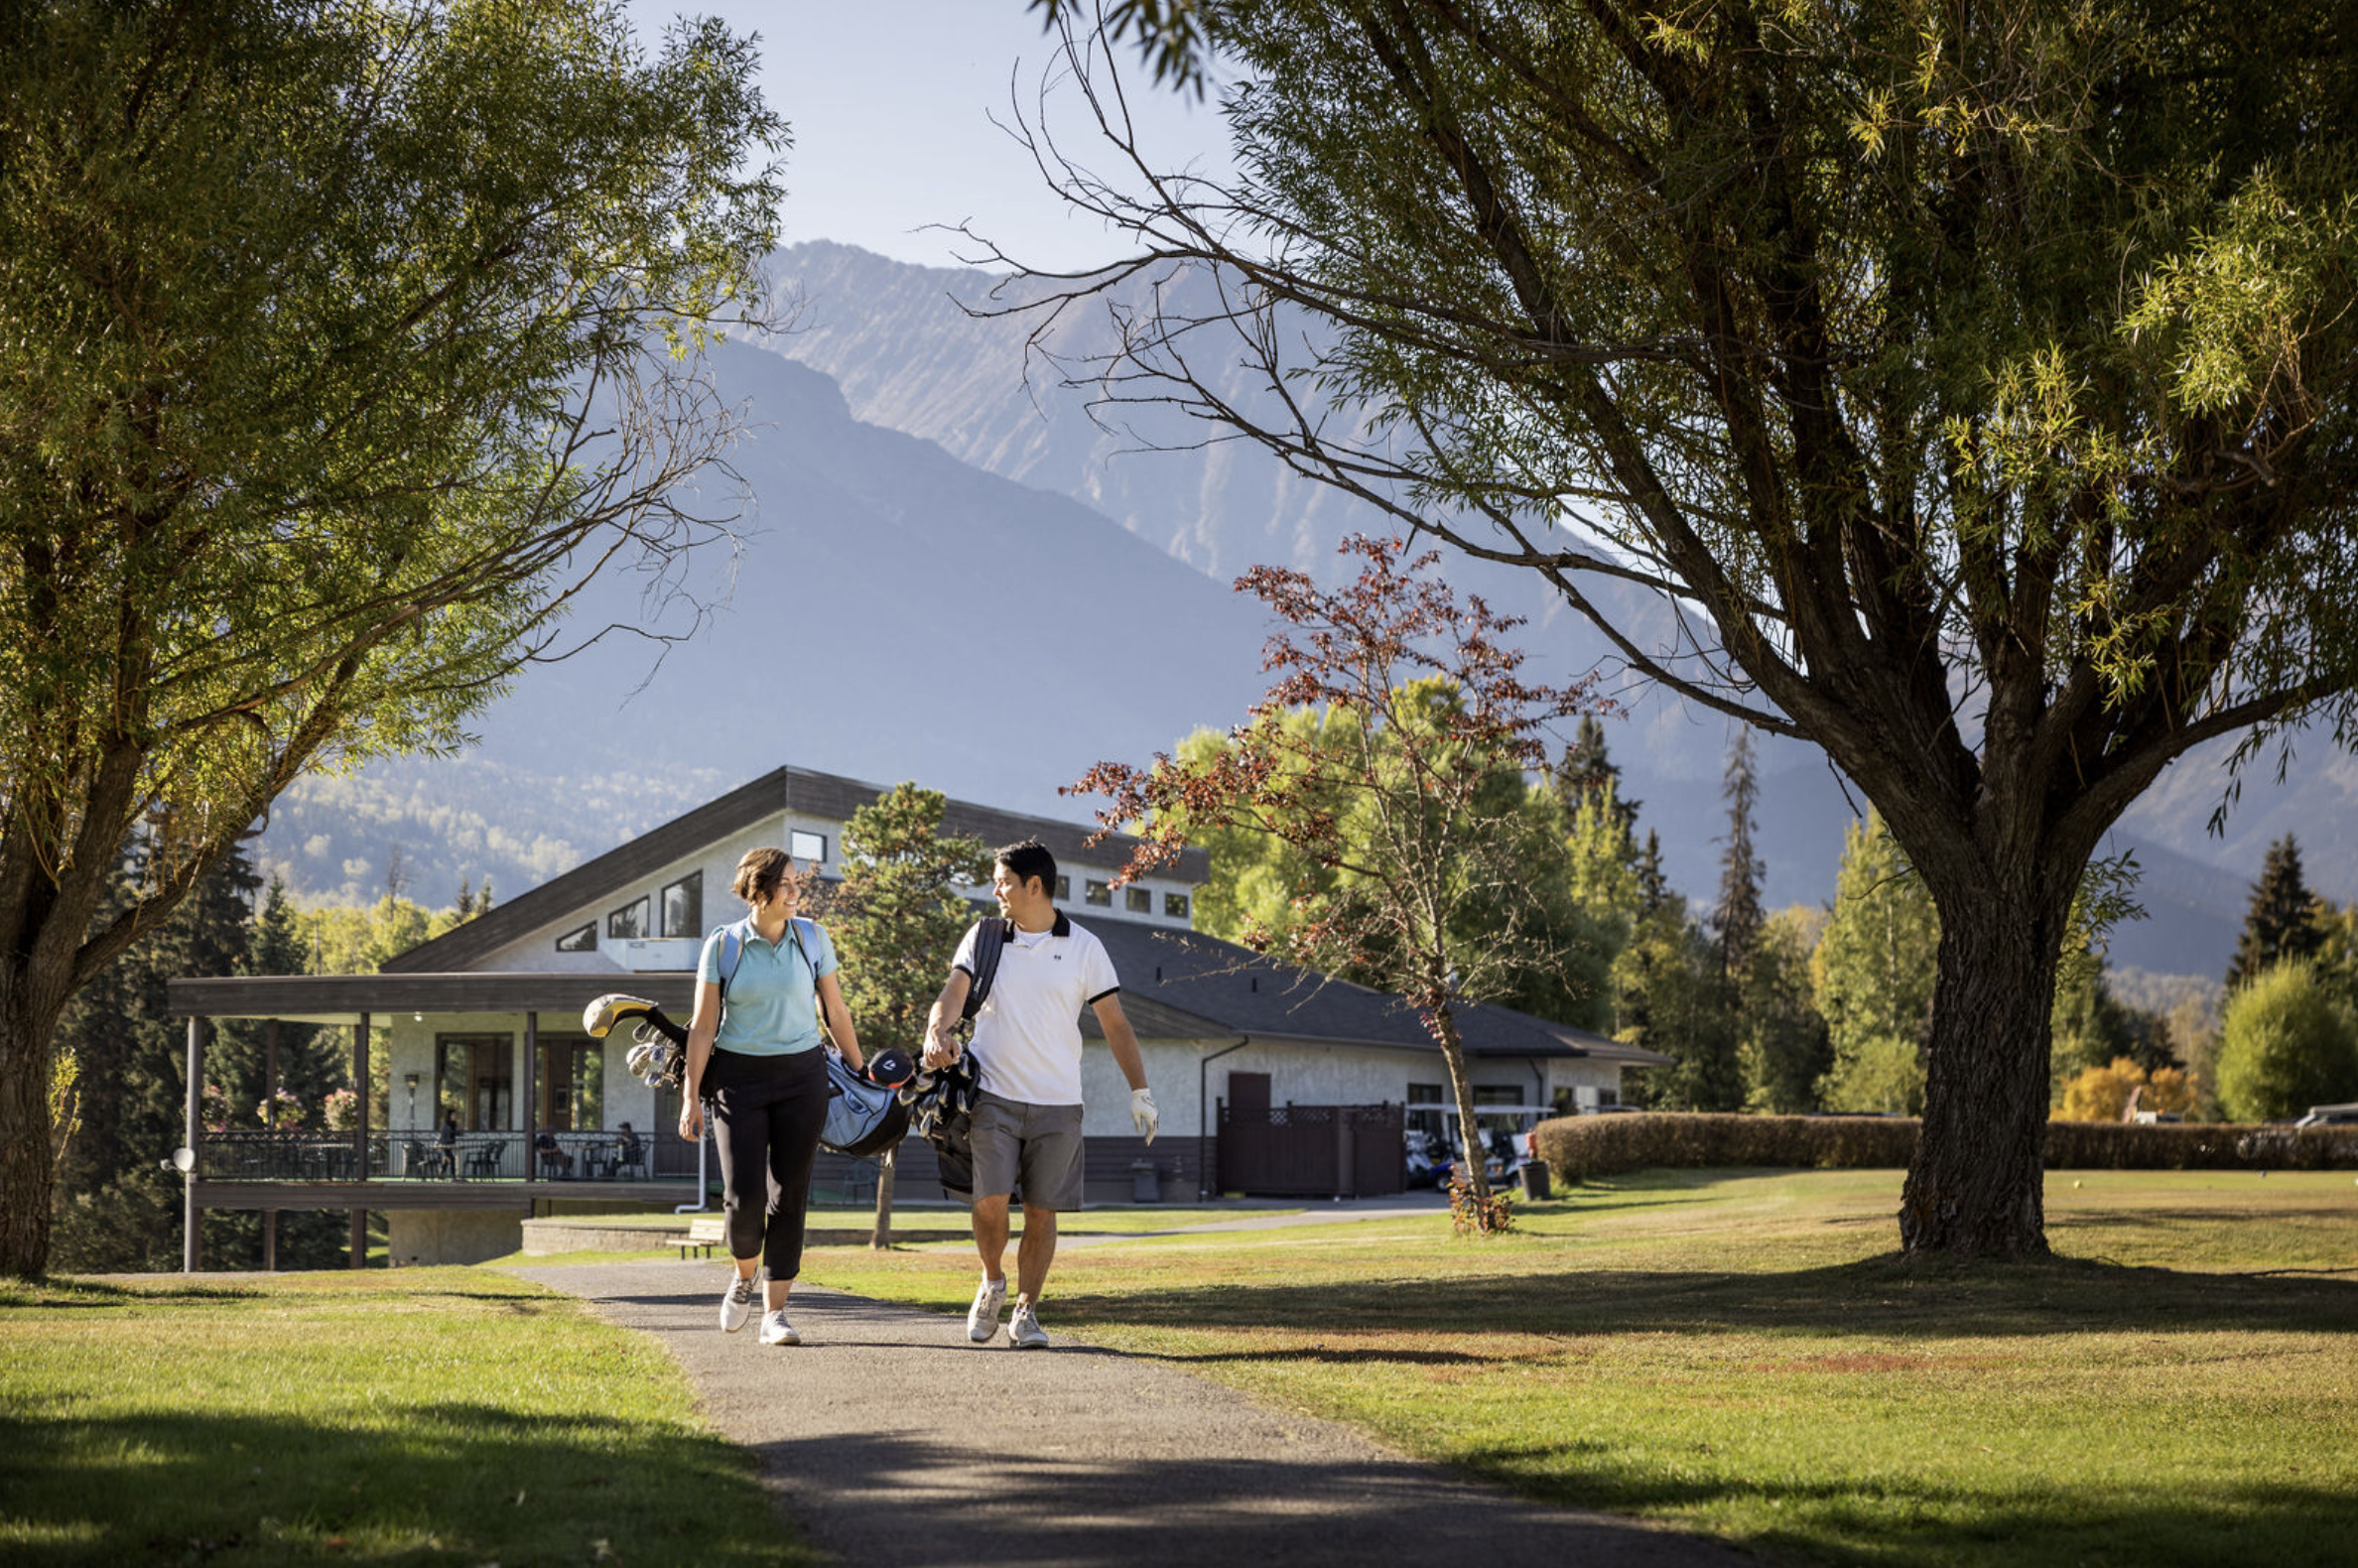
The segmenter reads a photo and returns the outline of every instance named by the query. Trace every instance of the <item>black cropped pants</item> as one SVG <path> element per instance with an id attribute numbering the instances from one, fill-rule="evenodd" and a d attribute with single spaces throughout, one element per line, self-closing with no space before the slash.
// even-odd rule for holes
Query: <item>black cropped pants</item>
<path id="1" fill-rule="evenodd" d="M 733 1258 L 762 1257 L 769 1279 L 782 1282 L 796 1278 L 803 1249 L 812 1173 L 832 1092 L 823 1047 L 781 1056 L 759 1056 L 715 1049 L 702 1082 L 709 1100 L 723 1183 L 727 1243 Z"/>

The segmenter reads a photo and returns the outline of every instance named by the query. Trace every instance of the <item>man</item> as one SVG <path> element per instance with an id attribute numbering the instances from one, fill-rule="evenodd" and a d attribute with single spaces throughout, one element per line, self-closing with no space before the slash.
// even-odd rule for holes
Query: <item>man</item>
<path id="1" fill-rule="evenodd" d="M 1092 1008 L 1131 1092 L 1130 1111 L 1136 1131 L 1151 1143 L 1159 1118 L 1133 1033 L 1120 1006 L 1117 978 L 1101 942 L 1053 907 L 1056 862 L 1044 846 L 1029 841 L 996 850 L 991 888 L 1008 928 L 991 983 L 975 1022 L 972 1047 L 980 1081 L 971 1133 L 974 1162 L 973 1229 L 984 1273 L 967 1321 L 971 1340 L 981 1345 L 994 1338 L 1006 1292 L 1003 1264 L 1012 1193 L 1021 1190 L 1025 1228 L 1018 1249 L 1017 1294 L 1008 1332 L 1015 1348 L 1046 1348 L 1050 1341 L 1038 1322 L 1037 1305 L 1054 1256 L 1059 1212 L 1081 1206 L 1083 1191 L 1082 1006 Z M 961 1018 L 974 978 L 983 922 L 969 929 L 929 1017 L 925 1064 L 938 1069 L 956 1060 L 962 1047 L 950 1029 Z"/>

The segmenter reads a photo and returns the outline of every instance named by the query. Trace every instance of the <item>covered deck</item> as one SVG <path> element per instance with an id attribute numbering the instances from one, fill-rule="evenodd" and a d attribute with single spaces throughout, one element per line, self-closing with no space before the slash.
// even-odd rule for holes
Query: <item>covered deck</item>
<path id="1" fill-rule="evenodd" d="M 626 1133 L 604 1125 L 546 1131 L 533 1123 L 542 1016 L 572 1034 L 587 1004 L 607 991 L 628 990 L 684 1017 L 692 1004 L 691 975 L 615 971 L 560 974 L 476 973 L 176 979 L 168 983 L 171 1012 L 188 1020 L 184 1176 L 184 1268 L 201 1268 L 201 1215 L 207 1210 L 349 1210 L 352 1267 L 366 1259 L 366 1212 L 433 1210 L 534 1214 L 538 1205 L 589 1201 L 677 1207 L 702 1201 L 693 1148 L 651 1124 Z M 355 1126 L 331 1131 L 272 1127 L 211 1132 L 199 1113 L 209 1020 L 255 1020 L 264 1023 L 264 1099 L 278 1087 L 277 1026 L 280 1022 L 337 1025 L 353 1030 L 353 1083 L 369 1085 L 371 1035 L 387 1018 L 489 1014 L 520 1016 L 522 1091 L 497 1126 L 466 1130 L 445 1143 L 434 1125 L 372 1128 L 369 1095 L 360 1095 Z M 264 1225 L 264 1267 L 275 1263 L 275 1224 Z"/>

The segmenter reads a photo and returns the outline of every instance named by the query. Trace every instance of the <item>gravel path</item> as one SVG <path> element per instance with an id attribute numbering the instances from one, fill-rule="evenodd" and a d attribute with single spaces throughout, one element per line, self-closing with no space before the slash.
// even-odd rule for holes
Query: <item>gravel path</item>
<path id="1" fill-rule="evenodd" d="M 793 1319 L 807 1342 L 799 1348 L 762 1348 L 751 1329 L 724 1337 L 715 1326 L 725 1264 L 661 1262 L 515 1268 L 518 1274 L 587 1299 L 610 1321 L 656 1335 L 684 1365 L 720 1432 L 754 1450 L 786 1512 L 810 1539 L 851 1568 L 953 1568 L 1004 1562 L 1034 1568 L 1170 1568 L 1267 1563 L 1303 1568 L 1406 1561 L 1592 1568 L 1738 1568 L 1758 1561 L 1725 1545 L 1611 1517 L 1538 1506 L 1389 1452 L 1340 1425 L 1274 1410 L 1162 1363 L 1119 1355 L 1062 1337 L 1044 1354 L 969 1345 L 960 1319 L 804 1285 L 795 1290 Z"/>

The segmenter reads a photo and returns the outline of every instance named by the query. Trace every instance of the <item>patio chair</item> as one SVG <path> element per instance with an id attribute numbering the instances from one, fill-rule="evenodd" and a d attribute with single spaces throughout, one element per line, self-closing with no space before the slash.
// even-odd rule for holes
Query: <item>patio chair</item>
<path id="1" fill-rule="evenodd" d="M 404 1174 L 411 1179 L 419 1179 L 429 1175 L 430 1159 L 426 1145 L 422 1141 L 413 1139 L 407 1142 L 405 1151 Z"/>
<path id="2" fill-rule="evenodd" d="M 499 1173 L 504 1152 L 505 1140 L 493 1140 L 475 1146 L 467 1155 L 463 1167 L 466 1177 L 495 1178 Z"/>

